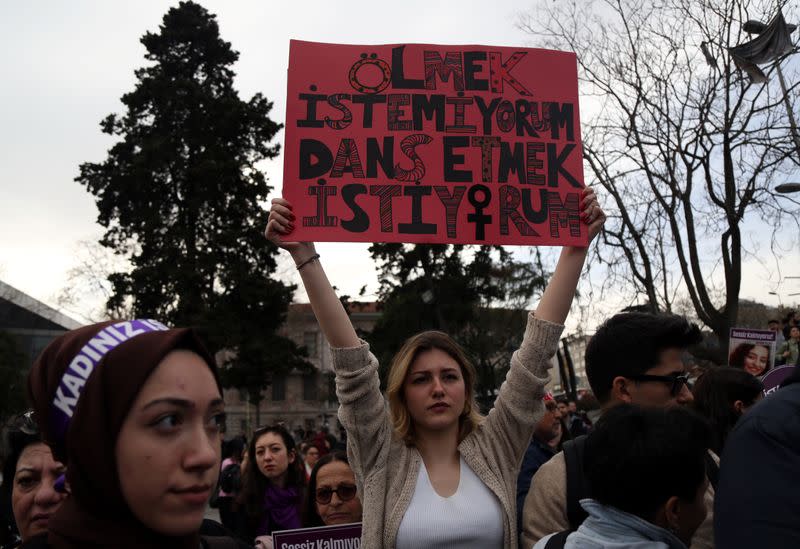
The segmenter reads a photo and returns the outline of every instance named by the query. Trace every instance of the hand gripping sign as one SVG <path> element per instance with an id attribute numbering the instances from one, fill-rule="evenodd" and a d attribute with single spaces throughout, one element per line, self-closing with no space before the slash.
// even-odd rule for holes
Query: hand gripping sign
<path id="1" fill-rule="evenodd" d="M 587 231 L 580 219 L 580 199 L 583 179 L 575 54 L 557 51 L 486 46 L 394 45 L 360 46 L 292 41 L 290 46 L 283 196 L 292 203 L 298 221 L 291 238 L 301 241 L 331 241 L 556 245 L 587 245 Z"/>

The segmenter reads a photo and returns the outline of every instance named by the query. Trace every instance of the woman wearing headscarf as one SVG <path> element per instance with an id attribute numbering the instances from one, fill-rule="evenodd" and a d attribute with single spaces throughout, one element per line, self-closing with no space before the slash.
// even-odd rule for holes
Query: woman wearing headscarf
<path id="1" fill-rule="evenodd" d="M 49 520 L 49 534 L 35 538 L 23 547 L 50 547 L 57 549 L 113 547 L 120 549 L 163 548 L 237 547 L 233 539 L 213 540 L 199 536 L 208 499 L 216 484 L 219 471 L 224 406 L 215 363 L 192 329 L 170 329 L 152 319 L 120 322 L 106 322 L 77 329 L 60 336 L 45 349 L 29 373 L 28 388 L 39 429 L 56 459 L 67 465 L 66 479 L 71 494 Z"/>

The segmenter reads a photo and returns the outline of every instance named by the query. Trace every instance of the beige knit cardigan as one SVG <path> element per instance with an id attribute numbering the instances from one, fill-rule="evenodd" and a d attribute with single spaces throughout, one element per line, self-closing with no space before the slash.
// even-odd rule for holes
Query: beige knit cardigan
<path id="1" fill-rule="evenodd" d="M 365 549 L 394 548 L 399 526 L 413 495 L 421 462 L 420 453 L 413 447 L 408 447 L 394 434 L 386 404 L 379 387 L 378 364 L 367 343 L 363 342 L 359 347 L 332 349 L 337 394 L 340 404 L 338 415 L 347 432 L 347 448 L 350 464 L 354 471 L 363 509 L 361 548 Z M 521 347 L 513 355 L 510 368 L 492 409 L 482 424 L 459 444 L 458 449 L 463 459 L 498 499 L 504 511 L 504 548 L 517 548 L 516 505 L 516 481 L 522 457 L 530 441 L 534 426 L 543 414 L 542 396 L 549 377 L 550 360 L 555 353 L 563 326 L 535 318 L 534 313 L 530 313 Z"/>

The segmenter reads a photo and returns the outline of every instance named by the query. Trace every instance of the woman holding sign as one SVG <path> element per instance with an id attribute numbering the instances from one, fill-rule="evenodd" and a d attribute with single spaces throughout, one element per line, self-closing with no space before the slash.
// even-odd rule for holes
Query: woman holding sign
<path id="1" fill-rule="evenodd" d="M 535 313 L 531 311 L 521 348 L 512 356 L 511 367 L 489 415 L 481 417 L 474 399 L 475 370 L 457 343 L 441 332 L 424 332 L 409 339 L 393 359 L 388 380 L 388 413 L 380 389 L 377 359 L 370 353 L 368 344 L 359 339 L 323 270 L 313 243 L 291 242 L 294 219 L 291 205 L 284 199 L 274 199 L 265 236 L 291 254 L 299 270 L 315 315 L 332 349 L 340 407 L 339 418 L 348 432 L 348 452 L 363 505 L 362 546 L 371 548 L 447 546 L 466 548 L 517 547 L 515 496 L 518 467 L 534 427 L 543 412 L 542 398 L 549 370 L 588 250 L 571 246 L 563 249 L 554 273 Z M 584 189 L 581 212 L 591 240 L 601 230 L 605 217 L 592 190 Z"/>

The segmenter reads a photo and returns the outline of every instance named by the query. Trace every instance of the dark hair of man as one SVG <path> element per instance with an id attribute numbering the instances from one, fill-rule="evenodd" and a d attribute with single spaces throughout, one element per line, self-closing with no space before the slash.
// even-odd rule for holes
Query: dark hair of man
<path id="1" fill-rule="evenodd" d="M 588 343 L 585 355 L 586 373 L 591 388 L 601 405 L 607 403 L 610 397 L 614 378 L 641 375 L 658 364 L 662 352 L 670 348 L 685 349 L 703 340 L 700 331 L 696 325 L 677 315 L 657 314 L 632 312 L 615 315 L 602 324 Z"/>
<path id="2" fill-rule="evenodd" d="M 585 451 L 585 465 L 592 498 L 601 503 L 635 515 L 652 522 L 659 508 L 675 495 L 685 501 L 693 501 L 706 476 L 705 457 L 709 439 L 709 429 L 705 421 L 693 411 L 679 406 L 667 408 L 643 408 L 625 404 L 614 407 L 606 413 L 587 437 Z"/>
<path id="3" fill-rule="evenodd" d="M 780 324 L 780 322 L 776 319 L 771 319 L 767 321 L 768 326 L 770 324 Z"/>
<path id="4" fill-rule="evenodd" d="M 754 404 L 756 400 L 763 390 L 762 382 L 744 370 L 728 367 L 715 367 L 709 369 L 700 376 L 693 388 L 694 401 L 693 406 L 698 413 L 708 420 L 711 428 L 711 443 L 710 447 L 717 455 L 721 454 L 728 435 L 740 417 L 740 413 L 735 410 L 734 405 L 735 401 L 742 401 L 743 405 L 748 407 Z"/>

